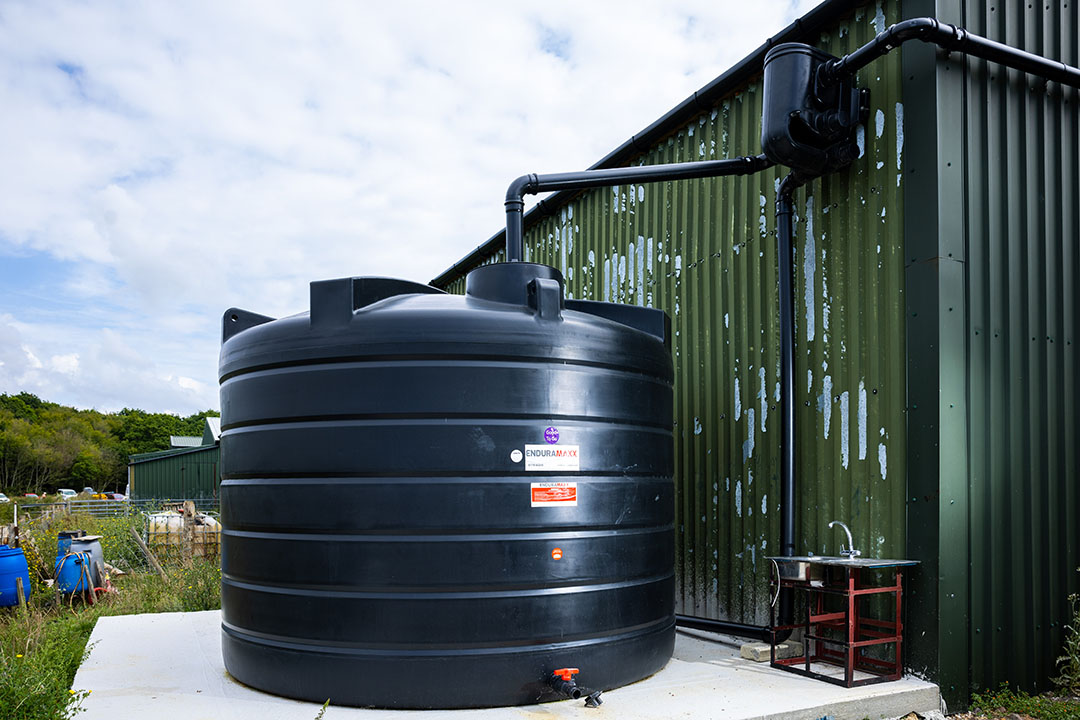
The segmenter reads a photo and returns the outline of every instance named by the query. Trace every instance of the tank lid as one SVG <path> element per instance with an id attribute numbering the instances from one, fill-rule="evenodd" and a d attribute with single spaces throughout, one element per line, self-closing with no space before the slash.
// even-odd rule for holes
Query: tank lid
<path id="1" fill-rule="evenodd" d="M 553 267 L 536 263 L 518 262 L 506 262 L 478 267 L 466 276 L 466 295 L 477 298 L 491 301 L 526 306 L 532 305 L 529 286 L 535 280 L 552 280 L 558 283 L 561 299 L 564 282 L 561 272 Z"/>

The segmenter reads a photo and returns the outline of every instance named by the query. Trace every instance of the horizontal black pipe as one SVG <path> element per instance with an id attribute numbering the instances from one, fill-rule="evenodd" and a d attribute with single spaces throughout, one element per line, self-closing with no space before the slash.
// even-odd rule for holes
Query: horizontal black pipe
<path id="1" fill-rule="evenodd" d="M 1080 69 L 1016 48 L 976 35 L 962 28 L 929 17 L 906 20 L 891 26 L 879 34 L 871 41 L 855 51 L 824 66 L 821 79 L 826 84 L 846 75 L 850 75 L 905 42 L 913 39 L 938 45 L 946 50 L 959 52 L 999 64 L 1076 88 L 1080 88 Z"/>
<path id="2" fill-rule="evenodd" d="M 637 166 L 624 168 L 611 168 L 539 175 L 535 174 L 523 175 L 512 182 L 508 188 L 505 200 L 506 217 L 506 252 L 508 261 L 514 262 L 523 260 L 523 199 L 525 195 L 551 191 L 576 190 L 617 185 L 624 183 L 646 183 L 712 177 L 753 174 L 770 167 L 774 164 L 763 155 L 720 160 Z"/>
<path id="3" fill-rule="evenodd" d="M 676 627 L 688 628 L 726 634 L 744 638 L 770 642 L 771 638 L 771 629 L 767 626 L 760 626 L 682 615 L 676 615 Z"/>

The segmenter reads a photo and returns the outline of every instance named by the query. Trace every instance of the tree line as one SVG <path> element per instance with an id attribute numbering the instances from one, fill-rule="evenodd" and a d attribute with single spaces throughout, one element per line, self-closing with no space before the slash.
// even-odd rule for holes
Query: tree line
<path id="1" fill-rule="evenodd" d="M 126 483 L 128 455 L 168 449 L 170 435 L 202 436 L 205 418 L 219 416 L 219 412 L 208 410 L 185 417 L 126 408 L 116 413 L 102 413 L 95 410 L 82 410 L 45 401 L 30 393 L 23 392 L 14 395 L 0 394 L 0 491 L 10 495 L 52 492 L 58 487 L 70 487 L 77 490 L 87 486 L 100 490 L 123 490 Z"/>

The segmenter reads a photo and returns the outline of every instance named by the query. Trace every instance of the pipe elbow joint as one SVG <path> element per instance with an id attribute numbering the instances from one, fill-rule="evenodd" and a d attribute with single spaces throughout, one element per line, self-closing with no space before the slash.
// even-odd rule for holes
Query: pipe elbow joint
<path id="1" fill-rule="evenodd" d="M 523 197 L 527 194 L 536 192 L 537 184 L 537 174 L 527 174 L 519 177 L 512 181 L 507 190 L 505 200 L 506 204 L 513 203 L 523 203 Z"/>

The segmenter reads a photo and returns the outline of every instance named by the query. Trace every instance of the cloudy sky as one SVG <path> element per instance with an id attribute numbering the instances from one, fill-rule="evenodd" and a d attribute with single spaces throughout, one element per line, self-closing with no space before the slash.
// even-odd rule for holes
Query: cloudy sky
<path id="1" fill-rule="evenodd" d="M 217 405 L 216 374 L 221 312 L 232 305 L 275 317 L 306 310 L 309 281 L 351 275 L 385 275 L 426 282 L 494 233 L 503 221 L 501 200 L 508 182 L 522 173 L 584 169 L 737 61 L 814 4 L 811 0 L 735 0 L 480 2 L 51 2 L 0 0 L 0 392 L 29 391 L 56 402 L 106 411 L 132 407 L 186 414 Z"/>

